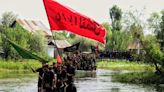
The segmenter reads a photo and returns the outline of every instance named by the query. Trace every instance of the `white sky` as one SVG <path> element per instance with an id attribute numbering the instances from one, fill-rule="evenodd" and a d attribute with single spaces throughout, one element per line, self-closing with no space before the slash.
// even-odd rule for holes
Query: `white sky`
<path id="1" fill-rule="evenodd" d="M 130 8 L 130 6 L 134 6 L 132 7 L 138 10 L 142 10 L 145 6 L 146 10 L 145 11 L 146 15 L 149 15 L 151 12 L 160 11 L 163 9 L 164 9 L 164 1 L 162 0 L 55 0 L 65 5 L 70 7 L 75 10 L 93 19 L 100 23 L 105 22 L 110 22 L 109 19 L 109 8 L 110 8 L 114 5 L 118 5 L 123 11 L 131 9 Z M 0 15 L 5 12 L 8 11 L 12 11 L 20 16 L 17 16 L 22 19 L 28 19 L 37 20 L 41 20 L 49 29 L 49 27 L 46 14 L 44 9 L 43 2 L 42 0 L 0 0 Z"/>

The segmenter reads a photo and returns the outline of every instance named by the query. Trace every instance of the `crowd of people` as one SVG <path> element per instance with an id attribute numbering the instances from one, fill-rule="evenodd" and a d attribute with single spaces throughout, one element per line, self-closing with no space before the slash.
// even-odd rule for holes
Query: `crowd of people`
<path id="1" fill-rule="evenodd" d="M 90 53 L 80 53 L 79 52 L 72 54 L 68 54 L 68 55 L 64 57 L 64 61 L 67 63 L 68 62 L 72 62 L 73 66 L 78 70 L 88 70 L 93 71 L 91 70 L 96 70 L 96 58 L 94 54 Z"/>
<path id="2" fill-rule="evenodd" d="M 38 92 L 76 92 L 76 86 L 75 88 L 73 81 L 74 83 L 75 67 L 72 66 L 71 62 L 66 62 L 68 63 L 64 65 L 57 63 L 53 63 L 53 65 L 43 64 L 42 63 L 42 67 L 35 70 L 33 69 L 32 68 L 33 72 L 39 72 L 38 85 Z"/>
<path id="3" fill-rule="evenodd" d="M 39 72 L 38 85 L 38 92 L 76 92 L 76 88 L 74 84 L 74 80 L 75 70 L 96 70 L 96 63 L 95 58 L 91 55 L 80 53 L 74 53 L 65 56 L 62 64 L 60 63 L 55 63 L 55 61 L 52 65 L 46 64 L 42 64 L 42 67 L 37 69 L 36 70 L 32 68 L 33 72 Z"/>

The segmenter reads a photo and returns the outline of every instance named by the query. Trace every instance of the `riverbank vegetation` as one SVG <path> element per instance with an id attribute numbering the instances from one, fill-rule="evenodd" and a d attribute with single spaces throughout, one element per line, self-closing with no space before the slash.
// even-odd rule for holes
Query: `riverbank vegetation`
<path id="1" fill-rule="evenodd" d="M 97 64 L 97 68 L 100 69 L 108 69 L 120 71 L 124 70 L 133 71 L 153 71 L 155 70 L 153 65 L 149 64 L 147 64 L 140 62 L 131 62 L 123 60 L 113 60 L 107 59 L 109 60 L 98 60 Z M 41 62 L 34 60 L 21 60 L 17 61 L 11 60 L 5 61 L 7 60 L 0 60 L 0 72 L 1 70 L 20 71 L 28 71 L 32 68 L 30 67 L 35 68 L 41 67 Z M 52 62 L 48 62 L 51 64 L 52 64 Z"/>
<path id="2" fill-rule="evenodd" d="M 0 59 L 0 78 L 14 78 L 23 77 L 32 76 L 36 76 L 33 74 L 32 73 L 31 67 L 35 69 L 41 67 L 41 63 L 39 61 L 33 60 L 20 60 L 14 61 L 16 60 L 4 60 Z"/>
<path id="3" fill-rule="evenodd" d="M 97 67 L 101 69 L 108 69 L 120 71 L 124 70 L 133 71 L 154 71 L 154 66 L 152 64 L 148 64 L 141 62 L 132 62 L 124 60 L 99 60 L 101 61 L 97 62 Z"/>
<path id="4" fill-rule="evenodd" d="M 120 73 L 109 74 L 105 74 L 102 76 L 112 76 L 112 80 L 115 82 L 129 83 L 140 84 L 163 84 L 164 82 L 163 75 L 164 77 L 164 75 L 159 73 L 160 72 L 157 72 L 154 65 L 152 64 L 147 64 L 140 62 L 133 62 L 127 61 L 123 60 L 125 61 L 115 60 L 102 60 L 98 62 L 97 63 L 97 67 L 100 69 L 108 69 L 116 71 L 121 71 L 122 72 L 119 72 Z M 122 71 L 126 71 L 128 72 L 123 72 Z"/>
<path id="5" fill-rule="evenodd" d="M 39 61 L 33 60 L 18 60 L 20 61 L 9 60 L 5 61 L 7 60 L 0 60 L 0 71 L 16 71 L 14 72 L 28 71 L 26 72 L 30 71 L 31 67 L 34 68 L 36 68 L 41 67 L 41 63 Z"/>
<path id="6" fill-rule="evenodd" d="M 113 81 L 116 81 L 114 82 L 118 81 L 123 83 L 127 83 L 142 84 L 163 84 L 164 82 L 164 80 L 163 75 L 160 75 L 153 72 L 147 72 L 149 71 L 145 72 L 136 72 L 128 73 L 120 74 L 112 75 Z"/>

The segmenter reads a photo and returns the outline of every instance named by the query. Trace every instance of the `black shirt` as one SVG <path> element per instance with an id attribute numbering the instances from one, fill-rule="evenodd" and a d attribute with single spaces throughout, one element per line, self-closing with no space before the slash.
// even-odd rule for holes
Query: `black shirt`
<path id="1" fill-rule="evenodd" d="M 75 74 L 75 68 L 72 66 L 67 66 L 67 73 L 68 73 L 67 77 L 68 81 L 67 82 L 68 84 L 72 82 L 73 82 L 73 77 Z"/>
<path id="2" fill-rule="evenodd" d="M 38 68 L 37 70 L 36 68 L 36 72 L 39 72 L 38 85 L 40 87 L 41 87 L 42 81 L 42 76 L 44 72 L 42 68 Z"/>
<path id="3" fill-rule="evenodd" d="M 52 88 L 53 84 L 54 74 L 52 71 L 48 71 L 44 73 L 43 79 L 44 83 L 48 83 Z"/>
<path id="4" fill-rule="evenodd" d="M 58 70 L 57 71 L 57 67 L 53 67 L 53 70 L 55 74 L 56 74 Z"/>
<path id="5" fill-rule="evenodd" d="M 61 74 L 61 78 L 64 79 L 66 79 L 67 76 L 67 72 L 64 70 L 62 70 Z"/>
<path id="6" fill-rule="evenodd" d="M 67 73 L 74 75 L 75 75 L 75 68 L 72 66 L 67 66 Z"/>

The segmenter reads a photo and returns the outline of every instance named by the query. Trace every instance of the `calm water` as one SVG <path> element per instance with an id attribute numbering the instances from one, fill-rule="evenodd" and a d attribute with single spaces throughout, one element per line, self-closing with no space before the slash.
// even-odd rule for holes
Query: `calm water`
<path id="1" fill-rule="evenodd" d="M 89 72 L 87 73 L 80 73 L 82 74 L 77 77 L 79 78 L 76 78 L 76 82 L 75 83 L 77 88 L 77 92 L 164 92 L 164 87 L 162 87 L 162 84 L 160 87 L 154 86 L 148 86 L 138 85 L 126 84 L 115 82 L 113 82 L 112 83 L 110 74 L 114 74 L 115 73 L 114 71 L 106 70 L 97 70 L 97 72 L 93 74 Z M 32 76 L 30 77 L 16 78 L 0 79 L 0 92 L 37 92 L 37 76 Z M 105 74 L 109 74 L 109 76 L 102 76 Z"/>

